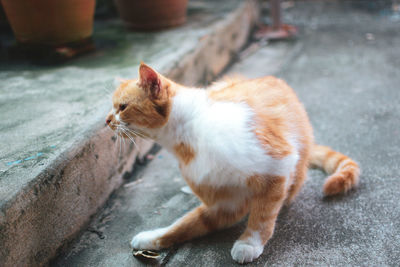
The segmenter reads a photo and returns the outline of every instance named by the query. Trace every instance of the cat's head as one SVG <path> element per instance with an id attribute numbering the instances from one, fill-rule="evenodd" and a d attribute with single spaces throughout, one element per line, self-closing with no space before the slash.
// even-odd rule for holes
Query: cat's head
<path id="1" fill-rule="evenodd" d="M 122 81 L 114 93 L 112 98 L 113 106 L 106 118 L 106 122 L 108 126 L 122 136 L 127 137 L 123 130 L 132 129 L 143 133 L 147 129 L 155 129 L 160 128 L 167 123 L 172 105 L 171 101 L 176 89 L 177 85 L 160 74 L 142 62 L 139 68 L 139 78 L 137 79 Z"/>

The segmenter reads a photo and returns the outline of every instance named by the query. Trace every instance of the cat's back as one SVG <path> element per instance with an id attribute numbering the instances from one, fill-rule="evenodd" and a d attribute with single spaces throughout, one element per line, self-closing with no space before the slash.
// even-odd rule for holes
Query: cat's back
<path id="1" fill-rule="evenodd" d="M 287 130 L 287 124 L 296 124 L 300 123 L 304 126 L 308 127 L 308 117 L 302 104 L 301 104 L 292 88 L 284 81 L 272 76 L 267 76 L 262 78 L 252 79 L 238 79 L 223 81 L 212 88 L 208 92 L 208 96 L 212 101 L 219 102 L 243 103 L 250 107 L 256 115 L 259 122 L 269 124 L 265 126 L 270 128 L 276 125 L 277 131 L 281 132 Z M 294 126 L 298 127 L 299 125 Z"/>
<path id="2" fill-rule="evenodd" d="M 280 104 L 279 101 L 285 101 L 286 104 L 289 101 L 298 101 L 292 89 L 284 81 L 273 76 L 268 76 L 255 79 L 233 78 L 227 78 L 217 83 L 208 90 L 208 96 L 213 100 L 217 101 L 240 102 L 245 102 L 252 106 L 256 105 L 258 103 L 262 103 L 263 105 Z"/>
<path id="3" fill-rule="evenodd" d="M 268 151 L 270 155 L 276 158 L 283 158 L 288 155 L 293 151 L 293 146 L 299 143 L 308 144 L 312 143 L 312 128 L 305 110 L 293 90 L 287 83 L 282 80 L 272 76 L 262 77 L 264 78 L 250 79 L 238 79 L 223 81 L 212 88 L 208 92 L 208 96 L 212 101 L 219 102 L 227 102 L 247 105 L 252 113 L 253 130 L 258 139 Z"/>

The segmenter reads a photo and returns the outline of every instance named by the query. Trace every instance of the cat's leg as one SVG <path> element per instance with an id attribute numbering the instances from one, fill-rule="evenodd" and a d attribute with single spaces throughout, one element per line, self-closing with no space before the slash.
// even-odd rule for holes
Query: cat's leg
<path id="1" fill-rule="evenodd" d="M 165 248 L 177 243 L 183 242 L 190 239 L 204 235 L 212 231 L 232 225 L 243 217 L 248 211 L 247 207 L 248 207 L 247 203 L 243 203 L 233 210 L 231 209 L 223 209 L 217 205 L 210 207 L 208 207 L 204 204 L 191 211 L 178 220 L 173 224 L 171 226 L 150 231 L 141 232 L 134 237 L 131 242 L 131 246 L 136 249 L 158 249 Z"/>
<path id="2" fill-rule="evenodd" d="M 250 214 L 247 227 L 245 231 L 235 243 L 231 251 L 232 258 L 239 263 L 250 262 L 259 257 L 263 251 L 264 246 L 271 237 L 273 233 L 276 219 L 286 197 L 286 183 L 287 185 L 286 177 L 268 177 L 269 182 L 256 181 L 253 185 L 250 180 L 249 186 L 251 186 L 254 193 L 250 205 Z"/>
<path id="3" fill-rule="evenodd" d="M 293 181 L 293 182 L 288 191 L 287 197 L 284 204 L 288 205 L 293 201 L 299 192 L 303 185 L 305 181 L 307 176 L 308 166 L 308 157 L 306 158 L 302 157 L 304 158 L 300 159 L 296 166 L 296 170 L 294 174 Z"/>

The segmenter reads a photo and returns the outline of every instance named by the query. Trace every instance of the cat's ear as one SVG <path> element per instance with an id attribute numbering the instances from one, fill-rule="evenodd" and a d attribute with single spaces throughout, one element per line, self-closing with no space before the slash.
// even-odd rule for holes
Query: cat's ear
<path id="1" fill-rule="evenodd" d="M 139 68 L 140 86 L 148 93 L 150 97 L 154 99 L 158 99 L 161 97 L 161 93 L 162 87 L 161 80 L 157 72 L 142 62 Z"/>

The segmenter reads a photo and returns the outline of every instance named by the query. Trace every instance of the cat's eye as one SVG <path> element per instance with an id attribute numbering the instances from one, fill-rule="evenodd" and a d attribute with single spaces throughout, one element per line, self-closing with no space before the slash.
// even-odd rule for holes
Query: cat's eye
<path id="1" fill-rule="evenodd" d="M 127 106 L 127 104 L 120 104 L 119 108 L 121 112 L 122 111 L 125 110 Z"/>

